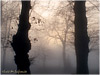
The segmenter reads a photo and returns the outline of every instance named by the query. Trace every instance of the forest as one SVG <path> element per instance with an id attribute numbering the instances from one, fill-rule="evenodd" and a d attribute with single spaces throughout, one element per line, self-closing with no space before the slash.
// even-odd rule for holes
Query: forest
<path id="1" fill-rule="evenodd" d="M 99 1 L 95 0 L 87 0 L 82 1 L 74 0 L 75 1 L 69 0 L 30 0 L 26 1 L 20 0 L 22 1 L 1 1 L 1 73 L 4 74 L 99 74 Z"/>

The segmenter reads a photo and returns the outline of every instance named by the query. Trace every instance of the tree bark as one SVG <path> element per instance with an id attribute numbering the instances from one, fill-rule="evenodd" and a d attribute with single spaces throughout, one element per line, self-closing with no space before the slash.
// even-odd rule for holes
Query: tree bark
<path id="1" fill-rule="evenodd" d="M 88 58 L 89 46 L 88 48 L 89 39 L 87 31 L 87 21 L 86 12 L 85 1 L 75 1 L 74 9 L 75 15 L 75 22 L 74 20 L 75 26 L 75 47 L 76 53 L 77 67 L 77 74 L 88 74 L 89 73 L 88 66 Z"/>
<path id="2" fill-rule="evenodd" d="M 19 18 L 20 18 L 19 21 L 18 30 L 16 34 L 16 35 L 13 36 L 13 40 L 11 44 L 13 48 L 13 50 L 14 50 L 16 55 L 15 56 L 15 62 L 17 66 L 17 70 L 21 72 L 19 72 L 20 74 L 27 73 L 25 74 L 30 74 L 30 68 L 29 70 L 30 64 L 30 62 L 28 56 L 29 58 L 28 53 L 31 48 L 31 44 L 30 41 L 28 37 L 28 32 L 31 26 L 29 22 L 29 11 L 31 8 L 30 1 L 22 1 L 22 5 L 21 14 Z"/>

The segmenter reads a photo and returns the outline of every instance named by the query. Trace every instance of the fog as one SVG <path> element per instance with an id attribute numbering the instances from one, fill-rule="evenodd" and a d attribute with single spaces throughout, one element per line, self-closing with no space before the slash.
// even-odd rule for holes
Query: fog
<path id="1" fill-rule="evenodd" d="M 63 46 L 61 41 L 62 40 L 58 38 L 58 34 L 62 37 L 60 38 L 64 38 L 64 31 L 66 28 L 66 26 L 65 15 L 68 14 L 68 16 L 70 11 L 67 14 L 66 12 L 65 8 L 69 10 L 69 7 L 66 7 L 68 3 L 67 1 L 58 2 L 52 1 L 36 1 L 34 5 L 34 2 L 30 2 L 33 7 L 30 12 L 30 18 L 31 28 L 29 32 L 29 38 L 31 42 L 31 49 L 29 52 L 29 58 L 31 63 L 30 68 L 32 74 L 74 74 L 76 73 L 76 55 L 74 45 L 74 34 L 69 33 L 67 34 L 67 38 L 65 50 L 66 57 L 65 62 L 66 60 L 66 73 L 64 71 L 63 50 Z M 2 14 L 1 37 L 1 66 L 2 64 L 1 72 L 5 70 L 11 71 L 12 70 L 16 70 L 17 68 L 16 63 L 15 65 L 14 58 L 15 54 L 10 44 L 10 43 L 12 40 L 12 36 L 17 33 L 18 18 L 20 13 L 21 7 L 21 2 L 9 2 L 3 1 L 2 4 Z M 89 46 L 90 50 L 88 58 L 88 62 L 89 72 L 91 74 L 98 74 L 99 72 L 99 19 L 99 15 L 98 6 L 97 7 L 93 5 L 98 5 L 98 3 L 99 2 L 94 2 L 94 4 L 87 2 L 86 6 L 87 8 L 88 30 L 88 32 L 90 39 L 90 41 Z M 69 32 L 75 31 L 74 30 L 74 26 L 71 22 L 70 24 L 72 25 L 67 28 L 68 30 L 69 28 Z M 73 11 L 71 11 L 71 19 L 74 20 Z M 37 22 L 40 18 L 41 22 Z M 34 19 L 33 17 L 35 17 L 35 21 Z M 96 38 L 91 38 L 94 37 Z M 6 6 L 5 4 L 6 2 Z"/>
<path id="2" fill-rule="evenodd" d="M 52 48 L 52 50 L 50 50 L 47 54 L 48 56 L 46 57 L 45 64 L 45 69 L 44 67 L 44 63 L 43 58 L 40 57 L 35 59 L 34 63 L 32 63 L 30 67 L 31 71 L 31 73 L 36 74 L 45 74 L 43 73 L 48 74 L 63 74 L 63 68 L 62 53 L 62 49 L 57 47 L 58 48 Z M 89 53 L 89 57 L 87 58 L 89 58 L 88 62 L 89 66 L 89 72 L 94 74 L 99 72 L 99 65 L 98 67 L 99 63 L 99 59 L 98 61 L 99 57 L 99 53 L 98 51 L 94 51 Z M 11 51 L 11 48 L 6 50 L 5 64 L 3 62 L 2 61 L 2 66 L 3 64 L 5 65 L 1 67 L 3 71 L 3 67 L 4 67 L 5 70 L 16 70 L 16 64 L 14 62 L 14 52 Z M 67 70 L 66 68 L 67 73 L 71 74 L 69 73 L 74 74 L 76 71 L 76 62 L 75 53 L 73 50 L 72 52 L 68 50 L 67 49 L 67 54 L 66 56 L 67 60 L 66 58 L 67 64 L 66 62 L 67 66 Z M 31 50 L 29 54 L 32 55 L 33 55 L 33 52 L 35 52 Z M 3 61 L 3 60 L 4 59 L 0 60 Z"/>

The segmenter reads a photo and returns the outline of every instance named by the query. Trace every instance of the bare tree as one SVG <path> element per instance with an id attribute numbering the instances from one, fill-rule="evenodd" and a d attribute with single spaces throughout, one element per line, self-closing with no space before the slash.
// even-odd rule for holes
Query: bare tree
<path id="1" fill-rule="evenodd" d="M 75 49 L 76 53 L 77 65 L 77 74 L 88 74 L 89 73 L 88 66 L 88 60 L 89 46 L 88 48 L 89 39 L 87 31 L 87 23 L 86 12 L 85 1 L 75 1 L 74 9 L 75 15 L 75 22 L 74 20 L 75 26 Z"/>
<path id="2" fill-rule="evenodd" d="M 13 42 L 11 44 L 14 50 L 16 55 L 15 56 L 15 62 L 17 66 L 17 70 L 24 71 L 21 73 L 28 73 L 29 75 L 30 71 L 29 66 L 30 66 L 30 62 L 28 58 L 28 53 L 31 48 L 31 44 L 29 39 L 28 36 L 28 32 L 30 28 L 31 24 L 30 26 L 29 19 L 29 11 L 31 8 L 30 1 L 22 1 L 22 6 L 21 13 L 19 21 L 18 30 L 16 34 L 16 35 L 13 36 Z"/>
<path id="3" fill-rule="evenodd" d="M 2 44 L 2 48 L 1 49 L 2 49 L 2 55 L 4 56 L 2 58 L 3 58 L 3 61 L 2 61 L 2 68 L 4 70 L 6 67 L 5 67 L 6 60 L 5 59 L 6 59 L 6 55 L 8 54 L 6 52 L 7 51 L 7 48 L 11 48 L 11 46 L 10 46 L 11 37 L 12 37 L 11 26 L 12 26 L 12 22 L 14 22 L 15 19 L 16 19 L 16 14 L 18 14 L 17 10 L 18 11 L 19 7 L 17 7 L 19 5 L 19 2 L 15 2 L 15 5 L 14 2 L 9 2 L 8 0 L 6 3 L 5 1 L 2 1 L 2 17 L 1 17 L 1 21 L 2 21 L 1 27 L 2 29 L 1 29 L 1 44 Z M 12 7 L 9 7 L 9 5 L 11 5 L 12 4 Z M 14 10 L 16 8 L 16 10 Z M 14 5 L 14 6 L 13 6 Z M 12 7 L 13 7 L 13 8 Z M 12 50 L 12 49 L 11 50 Z"/>
<path id="4" fill-rule="evenodd" d="M 52 22 L 52 23 L 49 24 L 49 27 L 47 27 L 47 31 L 46 31 L 49 37 L 50 37 L 56 40 L 60 40 L 62 47 L 62 56 L 64 69 L 64 73 L 67 73 L 66 69 L 68 69 L 67 66 L 67 62 L 69 61 L 66 61 L 66 52 L 67 52 L 66 48 L 69 41 L 68 39 L 70 38 L 67 36 L 71 36 L 68 34 L 72 34 L 69 32 L 72 32 L 73 26 L 73 24 L 72 19 L 73 21 L 72 14 L 73 16 L 72 2 L 69 2 L 65 4 L 62 2 L 61 2 L 58 8 L 59 9 L 56 9 L 55 17 Z M 60 5 L 64 4 L 62 8 Z"/>

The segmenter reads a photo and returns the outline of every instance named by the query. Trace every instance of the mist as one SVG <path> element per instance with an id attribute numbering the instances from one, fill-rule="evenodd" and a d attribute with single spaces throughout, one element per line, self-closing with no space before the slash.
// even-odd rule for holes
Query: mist
<path id="1" fill-rule="evenodd" d="M 31 5 L 32 7 L 29 14 L 30 14 L 29 21 L 31 25 L 31 27 L 28 33 L 31 44 L 31 50 L 29 50 L 29 58 L 31 65 L 30 64 L 30 69 L 32 74 L 75 74 L 76 72 L 76 56 L 74 44 L 74 23 L 73 25 L 74 17 L 74 13 L 70 6 L 68 1 L 54 1 L 50 0 L 52 1 L 31 1 Z M 19 20 L 19 16 L 21 11 L 21 2 L 17 2 L 2 1 L 2 15 L 1 35 L 1 72 L 3 73 L 4 70 L 11 71 L 16 71 L 17 67 L 14 60 L 15 53 L 10 43 L 12 42 L 13 35 L 15 35 L 18 29 Z M 89 47 L 88 65 L 89 69 L 89 74 L 99 74 L 99 12 L 98 10 L 99 6 L 98 2 L 88 2 L 87 0 L 86 5 L 88 25 L 88 34 L 90 38 Z M 65 54 L 65 58 L 63 61 L 63 56 Z M 67 34 L 65 34 L 65 31 L 68 30 Z M 66 40 L 65 44 L 63 44 L 63 41 Z M 68 20 L 69 16 L 71 20 L 71 21 Z M 65 49 L 65 50 L 64 54 L 63 53 L 63 49 Z M 13 73 L 9 72 L 12 74 L 16 74 L 12 72 Z M 73 8 L 73 4 L 72 2 L 72 6 Z M 66 72 L 64 71 L 65 69 L 66 71 Z M 63 63 L 65 62 L 66 64 Z"/>

